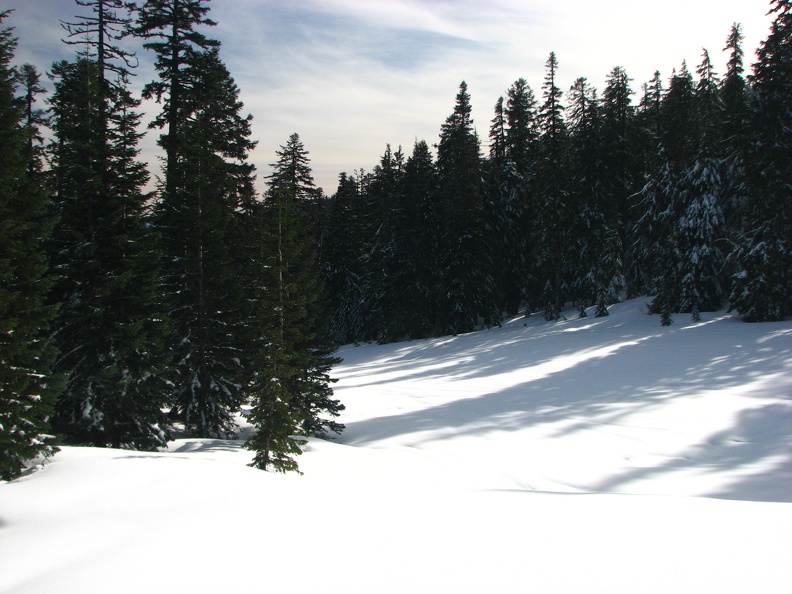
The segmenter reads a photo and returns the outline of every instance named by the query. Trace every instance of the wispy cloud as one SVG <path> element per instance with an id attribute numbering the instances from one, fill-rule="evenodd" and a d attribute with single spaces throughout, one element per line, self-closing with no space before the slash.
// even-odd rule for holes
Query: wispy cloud
<path id="1" fill-rule="evenodd" d="M 539 96 L 548 52 L 556 51 L 560 62 L 560 87 L 566 90 L 578 76 L 586 76 L 601 89 L 608 72 L 616 65 L 624 66 L 633 78 L 636 93 L 658 68 L 666 78 L 685 58 L 692 67 L 699 61 L 702 47 L 707 47 L 722 72 L 726 59 L 719 54 L 733 21 L 744 23 L 746 62 L 768 31 L 767 2 L 760 0 L 666 0 L 660 3 L 629 0 L 569 0 L 555 4 L 534 0 L 254 0 L 213 0 L 209 5 L 218 26 L 206 33 L 223 41 L 221 54 L 241 89 L 246 110 L 254 115 L 254 134 L 260 145 L 252 158 L 265 178 L 277 149 L 293 131 L 299 133 L 310 153 L 317 182 L 332 194 L 339 172 L 373 168 L 388 143 L 403 146 L 408 154 L 416 138 L 436 142 L 441 124 L 451 111 L 460 80 L 468 81 L 478 132 L 485 137 L 495 100 L 519 77 L 526 78 Z M 68 57 L 72 50 L 59 42 L 63 34 L 58 21 L 83 11 L 71 0 L 7 0 L 3 3 L 18 10 L 11 20 L 21 38 L 19 58 L 47 70 L 54 59 Z M 143 67 L 135 84 L 140 86 L 153 74 L 144 51 L 140 53 Z M 155 132 L 144 143 L 155 170 L 159 167 L 155 159 Z"/>

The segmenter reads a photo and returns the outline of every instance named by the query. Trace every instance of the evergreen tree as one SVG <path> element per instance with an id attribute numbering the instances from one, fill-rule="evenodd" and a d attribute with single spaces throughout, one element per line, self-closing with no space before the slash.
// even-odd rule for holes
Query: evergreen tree
<path id="1" fill-rule="evenodd" d="M 653 78 L 643 86 L 643 95 L 636 111 L 636 133 L 635 150 L 638 156 L 639 175 L 635 191 L 629 198 L 629 210 L 628 223 L 625 235 L 625 259 L 624 266 L 628 298 L 654 293 L 655 289 L 647 269 L 647 254 L 648 238 L 642 234 L 642 225 L 640 221 L 647 214 L 646 184 L 653 179 L 665 164 L 665 151 L 662 147 L 662 119 L 661 114 L 664 91 L 660 71 L 655 71 Z"/>
<path id="2" fill-rule="evenodd" d="M 514 82 L 507 92 L 507 100 L 504 112 L 506 120 L 506 155 L 515 165 L 516 170 L 523 178 L 528 179 L 535 160 L 536 142 L 539 135 L 537 119 L 537 103 L 532 89 L 525 79 L 521 78 Z"/>
<path id="3" fill-rule="evenodd" d="M 686 167 L 691 161 L 694 153 L 698 130 L 693 79 L 684 61 L 679 72 L 674 72 L 671 78 L 668 90 L 663 98 L 660 113 L 661 139 L 666 152 L 666 156 L 677 169 Z"/>
<path id="4" fill-rule="evenodd" d="M 490 246 L 486 245 L 486 233 L 481 221 L 485 219 L 480 144 L 471 116 L 471 107 L 467 84 L 463 81 L 460 85 L 454 110 L 442 126 L 437 157 L 437 186 L 439 213 L 443 227 L 440 232 L 438 251 L 441 260 L 438 272 L 441 282 L 439 333 L 469 332 L 475 329 L 481 317 L 486 324 L 497 323 L 499 317 L 493 294 L 493 281 Z"/>
<path id="5" fill-rule="evenodd" d="M 339 182 L 337 190 L 331 201 L 329 217 L 329 231 L 325 246 L 324 268 L 333 310 L 331 333 L 340 344 L 344 344 L 360 340 L 363 334 L 363 313 L 362 262 L 366 244 L 362 230 L 362 206 L 363 198 L 360 193 L 360 184 L 357 178 L 343 173 L 339 177 Z"/>
<path id="6" fill-rule="evenodd" d="M 511 85 L 507 92 L 507 101 L 499 100 L 490 132 L 490 154 L 487 176 L 487 201 L 490 212 L 488 234 L 492 239 L 495 286 L 499 311 L 515 315 L 525 295 L 525 289 L 533 284 L 529 280 L 535 276 L 535 271 L 526 257 L 531 223 L 534 217 L 535 207 L 531 202 L 531 178 L 535 162 L 536 142 L 538 135 L 536 119 L 536 102 L 532 90 L 525 79 L 520 78 Z M 535 297 L 532 293 L 528 298 Z"/>
<path id="7" fill-rule="evenodd" d="M 729 51 L 727 70 L 720 87 L 720 94 L 723 107 L 721 127 L 722 147 L 724 162 L 724 176 L 722 180 L 724 201 L 722 207 L 733 232 L 744 232 L 742 220 L 746 203 L 747 185 L 745 162 L 750 141 L 750 113 L 748 103 L 748 88 L 744 75 L 742 42 L 743 37 L 740 25 L 735 23 L 730 31 L 724 51 Z"/>
<path id="8" fill-rule="evenodd" d="M 507 131 L 503 95 L 497 101 L 494 110 L 494 116 L 491 122 L 489 138 L 490 144 L 490 159 L 494 161 L 502 160 L 506 158 L 507 145 L 506 134 Z"/>
<path id="9" fill-rule="evenodd" d="M 750 77 L 753 93 L 752 117 L 751 126 L 756 136 L 750 147 L 746 162 L 747 176 L 750 186 L 745 213 L 746 230 L 735 255 L 741 269 L 734 279 L 730 300 L 731 306 L 747 321 L 776 321 L 792 314 L 792 200 L 789 189 L 792 185 L 792 161 L 789 157 L 792 152 L 792 104 L 792 3 L 788 0 L 772 0 L 770 13 L 775 15 L 770 33 L 757 52 L 758 60 Z"/>
<path id="10" fill-rule="evenodd" d="M 394 293 L 399 289 L 395 286 L 394 278 L 397 268 L 399 238 L 395 236 L 394 221 L 403 170 L 403 157 L 400 148 L 395 154 L 388 145 L 379 165 L 372 171 L 365 195 L 364 233 L 369 239 L 369 245 L 363 256 L 362 266 L 363 272 L 362 278 L 364 321 L 364 338 L 385 342 L 393 340 L 397 313 L 392 309 L 398 300 Z"/>
<path id="11" fill-rule="evenodd" d="M 55 399 L 63 385 L 62 377 L 50 371 L 57 352 L 48 337 L 50 324 L 55 310 L 45 304 L 51 283 L 43 241 L 50 234 L 52 221 L 47 215 L 48 197 L 42 182 L 40 158 L 36 149 L 37 123 L 32 116 L 32 106 L 39 89 L 38 76 L 32 67 L 22 67 L 23 79 L 11 65 L 17 44 L 12 28 L 0 28 L 0 189 L 0 480 L 11 480 L 17 477 L 33 459 L 52 456 L 57 450 L 49 425 Z M 20 100 L 16 95 L 16 87 L 21 82 L 26 95 Z M 10 13 L 0 11 L 0 27 Z"/>
<path id="12" fill-rule="evenodd" d="M 185 182 L 190 175 L 182 166 L 184 162 L 182 152 L 185 141 L 182 129 L 190 109 L 185 105 L 193 91 L 196 61 L 207 50 L 219 47 L 219 42 L 205 36 L 198 28 L 217 25 L 205 15 L 209 13 L 208 0 L 147 0 L 141 5 L 133 6 L 136 13 L 136 21 L 129 33 L 144 39 L 144 47 L 156 55 L 155 67 L 159 75 L 159 80 L 152 81 L 144 87 L 143 94 L 144 99 L 154 99 L 159 103 L 164 102 L 162 111 L 149 126 L 167 130 L 158 141 L 166 152 L 164 200 L 168 200 Z"/>
<path id="13" fill-rule="evenodd" d="M 655 296 L 650 306 L 650 312 L 662 314 L 662 324 L 666 326 L 672 323 L 672 314 L 678 295 L 679 280 L 676 275 L 679 269 L 679 253 L 675 243 L 676 224 L 679 218 L 679 177 L 662 144 L 658 150 L 658 160 L 660 165 L 640 192 L 636 206 L 640 215 L 633 230 L 633 235 L 636 239 L 636 244 L 633 248 L 636 261 L 640 268 L 641 284 L 649 294 Z"/>
<path id="14" fill-rule="evenodd" d="M 438 256 L 437 233 L 439 226 L 436 199 L 436 174 L 432 156 L 426 141 L 416 141 L 411 155 L 405 164 L 394 214 L 394 235 L 398 241 L 398 249 L 392 273 L 392 286 L 394 291 L 391 314 L 393 321 L 393 337 L 413 339 L 431 336 L 436 327 L 438 290 L 436 277 Z"/>
<path id="15" fill-rule="evenodd" d="M 616 66 L 609 74 L 602 100 L 602 148 L 604 201 L 602 205 L 602 211 L 607 229 L 606 235 L 612 239 L 605 244 L 613 249 L 603 253 L 603 258 L 615 265 L 609 274 L 607 291 L 610 296 L 607 301 L 618 300 L 618 292 L 625 288 L 625 255 L 621 247 L 627 243 L 628 230 L 635 222 L 630 207 L 630 197 L 640 190 L 644 182 L 644 168 L 641 147 L 642 138 L 637 129 L 635 109 L 631 102 L 633 91 L 630 86 L 630 78 L 622 67 Z"/>
<path id="16" fill-rule="evenodd" d="M 691 313 L 693 320 L 698 321 L 700 312 L 718 310 L 725 292 L 721 280 L 725 257 L 720 247 L 725 235 L 723 214 L 720 206 L 721 198 L 720 161 L 702 152 L 692 166 L 686 170 L 680 184 L 686 204 L 675 230 L 675 241 L 679 254 L 679 271 L 674 275 L 674 279 L 681 279 L 677 289 L 679 296 L 675 307 L 676 311 Z"/>
<path id="17" fill-rule="evenodd" d="M 45 157 L 45 152 L 43 138 L 40 131 L 41 127 L 47 125 L 47 118 L 43 109 L 36 107 L 38 96 L 46 92 L 40 81 L 40 74 L 33 65 L 23 64 L 19 69 L 19 85 L 23 90 L 22 98 L 24 107 L 24 124 L 26 135 L 26 159 L 28 163 L 28 170 L 29 178 L 39 182 L 48 175 L 43 174 L 43 161 Z"/>
<path id="18" fill-rule="evenodd" d="M 54 327 L 61 355 L 56 368 L 69 375 L 68 385 L 58 404 L 54 425 L 60 434 L 72 442 L 103 446 L 151 449 L 164 445 L 167 438 L 162 410 L 165 381 L 162 376 L 164 323 L 159 303 L 159 283 L 158 254 L 153 249 L 157 242 L 147 218 L 147 195 L 141 191 L 149 177 L 143 164 L 137 161 L 140 115 L 134 111 L 140 105 L 125 88 L 125 78 L 111 86 L 102 83 L 98 62 L 84 55 L 75 62 L 54 64 L 55 92 L 51 100 L 56 141 L 52 144 L 52 159 L 57 181 L 58 224 L 52 238 L 52 258 L 59 275 L 54 298 L 62 304 Z"/>
<path id="19" fill-rule="evenodd" d="M 278 153 L 279 159 L 269 180 L 269 186 L 262 213 L 263 224 L 261 253 L 264 265 L 257 268 L 262 277 L 261 287 L 267 288 L 256 307 L 257 326 L 263 334 L 254 359 L 255 377 L 248 389 L 253 405 L 249 419 L 257 431 L 245 444 L 256 453 L 252 466 L 284 472 L 298 469 L 294 456 L 299 454 L 302 441 L 298 435 L 326 437 L 329 431 L 339 433 L 344 427 L 334 420 L 344 408 L 333 396 L 329 371 L 339 360 L 332 356 L 334 347 L 329 337 L 329 312 L 309 215 L 300 202 L 301 188 L 311 178 L 308 156 L 296 133 Z"/>
<path id="20" fill-rule="evenodd" d="M 581 304 L 581 308 L 590 303 L 597 303 L 596 317 L 608 316 L 607 306 L 618 301 L 618 291 L 624 286 L 620 268 L 621 252 L 617 232 L 608 225 L 609 202 L 607 168 L 603 162 L 605 158 L 602 111 L 595 90 L 585 78 L 579 78 L 569 91 L 569 105 L 567 110 L 570 132 L 570 168 L 572 183 L 572 196 L 575 205 L 572 231 L 573 251 L 576 257 L 571 262 L 572 294 Z"/>
<path id="21" fill-rule="evenodd" d="M 722 106 L 719 90 L 719 84 L 707 51 L 704 50 L 701 64 L 698 69 L 699 78 L 695 93 L 698 135 L 694 159 L 684 170 L 679 181 L 681 204 L 675 231 L 675 241 L 679 254 L 679 270 L 674 277 L 681 279 L 676 306 L 677 311 L 691 313 L 694 321 L 698 321 L 700 312 L 718 310 L 724 295 L 722 277 L 725 258 L 720 247 L 725 239 L 725 225 L 721 206 L 722 198 L 721 170 L 723 161 L 720 155 L 720 129 L 722 118 Z"/>
<path id="22" fill-rule="evenodd" d="M 702 52 L 702 61 L 697 69 L 698 79 L 694 93 L 696 117 L 698 136 L 696 145 L 698 150 L 705 146 L 715 154 L 720 154 L 721 134 L 721 127 L 723 120 L 723 104 L 720 92 L 720 82 L 715 71 L 708 52 L 705 48 Z"/>
<path id="23" fill-rule="evenodd" d="M 172 367 L 176 375 L 173 383 L 171 417 L 182 422 L 190 434 L 203 437 L 233 437 L 236 426 L 233 416 L 244 402 L 244 327 L 248 323 L 245 305 L 244 280 L 249 271 L 244 246 L 245 237 L 238 229 L 238 210 L 242 201 L 253 195 L 253 166 L 246 161 L 255 144 L 250 138 L 251 116 L 240 115 L 244 106 L 239 99 L 239 89 L 214 48 L 193 57 L 194 68 L 186 74 L 193 81 L 190 96 L 185 97 L 182 130 L 184 145 L 179 149 L 180 167 L 190 167 L 190 175 L 156 205 L 156 220 L 162 234 L 165 256 L 164 270 L 172 330 L 167 342 L 173 356 Z"/>
<path id="24" fill-rule="evenodd" d="M 571 247 L 568 236 L 571 220 L 569 177 L 569 154 L 568 133 L 563 115 L 564 107 L 561 101 L 562 93 L 556 83 L 558 63 L 555 53 L 551 52 L 546 65 L 547 70 L 543 87 L 543 102 L 539 114 L 539 123 L 542 134 L 539 145 L 540 159 L 535 172 L 534 185 L 539 208 L 536 220 L 536 231 L 537 259 L 543 285 L 542 298 L 545 317 L 548 321 L 558 319 L 567 296 L 568 288 L 565 277 L 568 252 Z"/>

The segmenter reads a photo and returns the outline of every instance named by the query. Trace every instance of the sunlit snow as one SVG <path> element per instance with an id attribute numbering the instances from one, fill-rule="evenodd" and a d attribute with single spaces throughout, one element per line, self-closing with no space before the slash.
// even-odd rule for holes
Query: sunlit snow
<path id="1" fill-rule="evenodd" d="M 646 315 L 643 299 L 611 307 L 610 317 L 579 319 L 570 311 L 562 322 L 517 318 L 497 329 L 442 339 L 342 348 L 335 394 L 347 407 L 342 419 L 348 429 L 333 443 L 312 439 L 298 461 L 304 476 L 269 474 L 246 466 L 253 456 L 238 441 L 178 439 L 162 454 L 66 446 L 44 469 L 0 487 L 0 593 L 248 592 L 429 593 L 789 593 L 792 579 L 792 323 L 746 324 L 726 313 L 704 314 L 696 325 L 680 313 L 670 328 L 661 327 L 659 317 Z"/>

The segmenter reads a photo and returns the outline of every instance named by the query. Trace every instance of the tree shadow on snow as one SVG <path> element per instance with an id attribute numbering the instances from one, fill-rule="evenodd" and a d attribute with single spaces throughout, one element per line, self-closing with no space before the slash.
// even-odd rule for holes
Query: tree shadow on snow
<path id="1" fill-rule="evenodd" d="M 666 462 L 652 467 L 631 469 L 596 486 L 597 491 L 613 491 L 628 482 L 677 470 L 683 466 L 706 466 L 707 472 L 730 472 L 738 479 L 712 496 L 739 499 L 792 501 L 792 448 L 789 437 L 792 421 L 792 386 L 787 385 L 786 394 L 769 393 L 760 379 L 781 372 L 785 381 L 791 376 L 792 346 L 787 328 L 775 334 L 743 326 L 735 332 L 736 320 L 724 317 L 705 324 L 658 328 L 643 332 L 634 325 L 581 320 L 563 327 L 517 328 L 493 332 L 492 339 L 466 336 L 383 352 L 385 356 L 344 370 L 352 386 L 371 388 L 373 399 L 381 388 L 409 392 L 411 382 L 437 382 L 438 391 L 466 390 L 465 381 L 485 379 L 493 384 L 490 391 L 413 411 L 347 423 L 339 442 L 351 445 L 363 445 L 398 437 L 401 443 L 418 447 L 429 442 L 497 431 L 513 431 L 554 424 L 557 438 L 600 425 L 615 426 L 629 416 L 699 393 L 743 387 L 751 397 L 782 398 L 782 401 L 741 411 L 733 426 Z M 775 470 L 770 474 L 751 474 L 750 469 L 770 465 Z M 519 371 L 529 380 L 514 380 L 513 374 L 499 384 L 498 378 Z M 420 386 L 418 397 L 425 398 L 427 386 Z M 673 424 L 657 430 L 674 431 Z M 709 333 L 700 341 L 698 331 Z"/>

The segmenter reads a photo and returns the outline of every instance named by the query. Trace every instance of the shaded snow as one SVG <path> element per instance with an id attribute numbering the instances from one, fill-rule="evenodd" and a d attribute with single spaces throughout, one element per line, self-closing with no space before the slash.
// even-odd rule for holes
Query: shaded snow
<path id="1" fill-rule="evenodd" d="M 305 476 L 272 475 L 245 466 L 253 458 L 237 441 L 184 439 L 171 442 L 169 452 L 152 453 L 65 447 L 45 469 L 14 482 L 0 484 L 0 592 L 214 592 L 218 591 L 379 593 L 638 592 L 789 592 L 792 574 L 792 323 L 748 325 L 726 314 L 704 314 L 702 323 L 691 324 L 680 314 L 669 329 L 644 313 L 641 300 L 612 307 L 610 316 L 557 322 L 519 318 L 499 329 L 443 339 L 342 348 L 335 395 L 348 407 L 341 419 L 348 427 L 336 442 L 311 440 L 299 462 Z"/>

